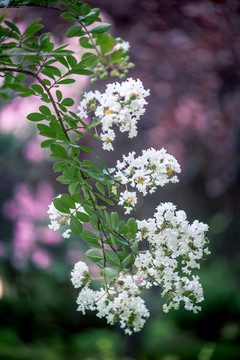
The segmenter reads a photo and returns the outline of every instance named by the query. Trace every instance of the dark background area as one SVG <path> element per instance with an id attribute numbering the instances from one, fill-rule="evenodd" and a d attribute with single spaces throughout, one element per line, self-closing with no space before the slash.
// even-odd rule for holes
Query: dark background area
<path id="1" fill-rule="evenodd" d="M 130 58 L 136 65 L 129 76 L 141 79 L 145 88 L 151 89 L 146 113 L 139 123 L 139 136 L 131 141 L 124 134 L 117 138 L 114 153 L 100 151 L 100 155 L 110 167 L 125 153 L 134 150 L 138 153 L 149 147 L 159 149 L 163 147 L 178 160 L 182 168 L 179 184 L 172 184 L 143 199 L 136 215 L 140 219 L 151 217 L 156 206 L 162 201 L 171 201 L 187 213 L 189 221 L 196 219 L 208 223 L 211 254 L 198 272 L 203 284 L 205 299 L 200 313 L 196 315 L 181 309 L 163 315 L 160 293 L 156 289 L 144 297 L 152 315 L 141 333 L 128 338 L 116 327 L 106 326 L 105 322 L 90 314 L 83 316 L 76 312 L 76 292 L 70 284 L 69 275 L 74 261 L 81 259 L 83 248 L 75 237 L 69 242 L 60 242 L 54 245 L 43 243 L 37 238 L 38 248 L 48 256 L 50 263 L 36 262 L 30 250 L 21 267 L 17 266 L 15 249 L 20 225 L 26 220 L 21 210 L 36 206 L 42 201 L 42 210 L 57 192 L 44 188 L 48 196 L 45 202 L 36 195 L 43 180 L 52 188 L 57 187 L 47 157 L 35 162 L 26 155 L 26 144 L 36 138 L 33 127 L 27 128 L 20 137 L 18 131 L 2 131 L 0 135 L 1 214 L 0 319 L 0 359 L 7 360 L 117 360 L 211 360 L 240 359 L 240 292 L 239 288 L 240 260 L 239 238 L 240 234 L 239 164 L 240 133 L 240 6 L 239 1 L 179 1 L 91 0 L 89 5 L 101 8 L 105 21 L 113 23 L 111 33 L 130 42 Z M 9 17 L 16 16 L 16 21 L 28 24 L 35 18 L 41 17 L 46 31 L 50 31 L 58 42 L 62 41 L 67 24 L 52 10 L 29 9 L 9 10 Z M 78 92 L 78 102 L 83 91 L 91 88 L 103 90 L 107 82 L 102 81 L 92 86 L 86 83 Z M 31 224 L 35 229 L 47 224 L 47 217 L 32 216 Z M 10 208 L 19 210 L 13 217 L 6 209 L 10 199 L 14 202 Z M 24 193 L 31 201 L 23 206 Z M 25 193 L 19 188 L 19 184 L 26 184 Z M 1 101 L 2 110 L 4 115 L 4 105 Z M 21 120 L 16 116 L 16 123 Z"/>

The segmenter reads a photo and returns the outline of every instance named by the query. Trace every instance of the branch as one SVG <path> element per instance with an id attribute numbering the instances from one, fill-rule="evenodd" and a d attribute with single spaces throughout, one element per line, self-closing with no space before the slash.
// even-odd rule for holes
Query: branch
<path id="1" fill-rule="evenodd" d="M 30 71 L 16 68 L 4 67 L 5 68 L 0 68 L 0 72 L 14 72 L 23 73 L 27 75 L 31 76 L 37 80 L 42 86 L 48 95 L 49 98 L 52 104 L 58 120 L 67 139 L 70 140 L 64 125 L 59 111 L 56 105 L 51 93 L 40 77 L 36 74 Z"/>

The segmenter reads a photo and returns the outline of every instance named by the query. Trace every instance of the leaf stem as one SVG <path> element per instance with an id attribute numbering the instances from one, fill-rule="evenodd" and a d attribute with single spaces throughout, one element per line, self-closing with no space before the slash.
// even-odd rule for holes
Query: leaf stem
<path id="1" fill-rule="evenodd" d="M 0 72 L 14 72 L 23 73 L 27 75 L 31 76 L 37 80 L 42 86 L 46 92 L 52 104 L 58 120 L 67 139 L 70 140 L 66 129 L 64 125 L 59 111 L 53 98 L 51 93 L 48 88 L 44 83 L 42 79 L 36 74 L 33 72 L 26 70 L 17 68 L 5 67 L 4 68 L 0 68 Z"/>

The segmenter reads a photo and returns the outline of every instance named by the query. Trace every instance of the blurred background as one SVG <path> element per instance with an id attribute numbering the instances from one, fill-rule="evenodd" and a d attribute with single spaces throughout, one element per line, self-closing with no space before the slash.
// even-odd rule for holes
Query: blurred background
<path id="1" fill-rule="evenodd" d="M 149 147 L 159 149 L 163 147 L 178 160 L 182 168 L 179 184 L 170 184 L 141 202 L 137 214 L 138 219 L 151 217 L 156 206 L 162 201 L 171 201 L 186 212 L 190 223 L 195 219 L 208 223 L 211 254 L 198 272 L 203 285 L 205 296 L 201 312 L 196 315 L 182 309 L 163 314 L 160 292 L 156 289 L 146 295 L 145 299 L 151 314 L 142 332 L 127 338 L 118 327 L 110 327 L 92 313 L 83 316 L 76 311 L 77 292 L 70 283 L 70 272 L 75 262 L 84 259 L 84 247 L 77 237 L 63 240 L 60 235 L 47 229 L 48 219 L 46 212 L 53 196 L 66 191 L 56 180 L 47 151 L 40 148 L 41 139 L 37 135 L 35 125 L 27 122 L 26 115 L 38 106 L 31 98 L 22 99 L 16 98 L 11 103 L 0 99 L 0 220 L 1 224 L 0 249 L 0 360 L 205 360 L 225 360 L 240 359 L 240 251 L 239 240 L 240 234 L 239 161 L 240 137 L 240 5 L 238 0 L 193 1 L 155 0 L 90 0 L 90 5 L 101 8 L 104 20 L 113 23 L 112 34 L 130 42 L 130 56 L 136 67 L 129 73 L 132 78 L 140 78 L 151 94 L 145 116 L 139 123 L 139 136 L 134 140 L 130 140 L 123 134 L 119 135 L 115 143 L 115 153 L 100 151 L 100 155 L 110 167 L 125 153 L 134 150 L 138 153 Z M 3 10 L 23 29 L 35 19 L 41 17 L 46 31 L 50 31 L 56 44 L 62 44 L 68 24 L 52 10 L 26 8 Z M 76 100 L 74 111 L 84 91 L 91 89 L 105 90 L 106 80 L 92 86 L 87 78 L 81 77 L 77 85 L 66 87 L 66 94 Z M 93 146 L 99 152 L 99 143 L 89 143 L 87 136 L 82 144 Z M 81 54 L 81 49 L 71 40 L 70 47 Z"/>

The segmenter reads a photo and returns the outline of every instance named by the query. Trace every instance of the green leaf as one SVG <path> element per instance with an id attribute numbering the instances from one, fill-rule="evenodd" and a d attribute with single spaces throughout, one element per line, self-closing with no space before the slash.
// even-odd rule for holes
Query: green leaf
<path id="1" fill-rule="evenodd" d="M 105 274 L 108 278 L 112 278 L 118 276 L 119 272 L 118 269 L 109 268 L 105 268 L 104 270 Z"/>
<path id="2" fill-rule="evenodd" d="M 82 56 L 81 60 L 80 65 L 85 65 L 86 67 L 90 67 L 94 65 L 97 61 L 98 60 L 98 56 L 94 54 L 90 53 L 86 53 Z"/>
<path id="3" fill-rule="evenodd" d="M 19 34 L 21 34 L 18 28 L 15 24 L 11 22 L 6 20 L 7 21 L 4 21 L 6 25 L 14 31 L 18 33 Z"/>
<path id="4" fill-rule="evenodd" d="M 68 159 L 68 156 L 66 151 L 62 146 L 57 144 L 53 144 L 51 147 L 52 153 L 50 156 L 55 158 L 58 159 Z"/>
<path id="5" fill-rule="evenodd" d="M 86 243 L 94 247 L 98 248 L 102 248 L 101 244 L 99 242 L 99 237 L 94 233 L 88 230 L 83 230 L 81 234 L 81 236 Z"/>
<path id="6" fill-rule="evenodd" d="M 110 239 L 109 239 L 111 243 L 113 246 L 117 247 L 118 245 L 114 236 L 110 233 Z"/>
<path id="7" fill-rule="evenodd" d="M 103 195 L 105 195 L 105 189 L 103 185 L 101 183 L 97 182 L 96 185 L 96 186 L 99 192 L 100 191 L 102 194 Z"/>
<path id="8" fill-rule="evenodd" d="M 46 117 L 46 116 L 42 114 L 38 113 L 32 113 L 28 115 L 27 118 L 28 120 L 36 122 L 41 121 L 47 118 Z"/>
<path id="9" fill-rule="evenodd" d="M 44 27 L 43 25 L 39 24 L 38 24 L 41 19 L 42 18 L 40 18 L 36 20 L 27 28 L 23 34 L 23 38 L 29 37 L 31 35 L 35 33 Z"/>
<path id="10" fill-rule="evenodd" d="M 117 212 L 112 212 L 111 215 L 111 226 L 115 229 L 116 229 L 118 224 L 119 218 Z"/>
<path id="11" fill-rule="evenodd" d="M 69 194 L 62 194 L 61 197 L 61 201 L 70 209 L 74 209 L 75 207 L 75 202 Z"/>
<path id="12" fill-rule="evenodd" d="M 68 21 L 75 22 L 77 21 L 77 18 L 73 16 L 73 15 L 68 12 L 65 12 L 60 15 L 63 19 L 64 19 Z"/>
<path id="13" fill-rule="evenodd" d="M 99 45 L 101 50 L 101 52 L 104 56 L 106 54 L 113 49 L 114 45 L 115 45 L 115 41 L 113 37 L 107 34 L 102 34 L 98 36 L 96 43 L 96 45 Z"/>
<path id="14" fill-rule="evenodd" d="M 69 69 L 69 66 L 66 60 L 63 56 L 54 56 L 55 59 L 68 69 Z"/>
<path id="15" fill-rule="evenodd" d="M 51 79 L 55 80 L 55 78 L 52 72 L 53 71 L 48 70 L 50 69 L 45 68 L 43 69 L 41 69 L 40 72 L 46 76 L 51 78 Z"/>
<path id="16" fill-rule="evenodd" d="M 52 115 L 51 114 L 51 113 L 50 109 L 46 106 L 43 105 L 39 107 L 40 112 L 45 115 L 48 116 Z"/>
<path id="17" fill-rule="evenodd" d="M 58 100 L 60 102 L 62 98 L 62 92 L 60 90 L 56 90 L 57 101 Z"/>
<path id="18" fill-rule="evenodd" d="M 121 50 L 119 50 L 112 52 L 110 55 L 110 63 L 115 63 L 120 64 L 122 59 L 122 55 L 123 55 Z"/>
<path id="19" fill-rule="evenodd" d="M 102 200 L 111 206 L 115 205 L 114 204 L 114 202 L 112 200 L 108 199 L 101 195 L 97 193 L 95 193 L 96 195 L 97 196 Z M 97 176 L 94 176 L 96 177 L 89 175 L 92 177 L 98 179 Z"/>
<path id="20" fill-rule="evenodd" d="M 130 232 L 132 235 L 133 236 L 135 235 L 138 229 L 136 221 L 134 218 L 129 218 L 127 222 L 127 224 L 129 227 Z"/>
<path id="21" fill-rule="evenodd" d="M 55 198 L 54 200 L 53 198 L 53 203 L 55 208 L 62 213 L 64 213 L 65 215 L 65 213 L 69 214 L 70 212 L 68 205 L 67 207 L 66 204 L 60 199 L 62 198 Z"/>
<path id="22" fill-rule="evenodd" d="M 59 107 L 61 111 L 66 113 L 67 112 L 67 108 L 60 104 L 58 104 Z"/>
<path id="23" fill-rule="evenodd" d="M 79 69 L 74 69 L 70 71 L 69 70 L 69 74 L 85 75 L 90 76 L 94 74 L 94 72 L 90 70 L 82 68 L 77 68 Z"/>
<path id="24" fill-rule="evenodd" d="M 71 183 L 68 188 L 70 194 L 72 195 L 76 193 L 79 193 L 80 189 L 80 186 L 78 182 L 73 182 L 75 183 Z"/>
<path id="25" fill-rule="evenodd" d="M 128 245 L 128 242 L 122 237 L 115 233 L 113 235 L 119 243 L 123 244 L 124 245 Z"/>
<path id="26" fill-rule="evenodd" d="M 76 193 L 72 195 L 72 198 L 75 203 L 81 203 L 82 199 L 80 194 L 78 193 Z"/>
<path id="27" fill-rule="evenodd" d="M 76 214 L 78 218 L 81 222 L 89 222 L 89 216 L 85 213 L 78 211 L 77 210 Z"/>
<path id="28" fill-rule="evenodd" d="M 72 106 L 74 103 L 73 99 L 69 98 L 65 98 L 61 103 L 61 105 L 66 106 Z"/>
<path id="29" fill-rule="evenodd" d="M 70 79 L 66 79 L 59 81 L 58 80 L 58 84 L 71 84 L 77 81 L 74 79 L 68 78 Z"/>
<path id="30" fill-rule="evenodd" d="M 104 252 L 106 260 L 110 265 L 115 266 L 119 266 L 120 264 L 120 260 L 118 256 L 115 252 L 108 250 L 105 249 Z"/>
<path id="31" fill-rule="evenodd" d="M 131 249 L 135 255 L 138 251 L 138 241 L 134 241 L 132 245 L 131 244 Z"/>
<path id="32" fill-rule="evenodd" d="M 9 88 L 12 90 L 24 93 L 30 95 L 35 95 L 35 92 L 31 89 L 25 87 L 18 84 L 9 84 Z"/>
<path id="33" fill-rule="evenodd" d="M 107 23 L 103 23 L 89 30 L 90 33 L 95 34 L 101 34 L 107 31 L 108 31 L 111 26 L 111 24 Z"/>
<path id="34" fill-rule="evenodd" d="M 81 222 L 76 218 L 78 217 L 72 216 L 71 215 L 70 223 L 70 227 L 73 233 L 77 235 L 80 235 L 81 234 L 83 230 Z"/>
<path id="35" fill-rule="evenodd" d="M 91 9 L 90 5 L 89 5 L 85 3 L 86 4 L 82 4 L 81 8 L 81 12 L 83 15 L 84 16 L 85 16 L 90 13 Z"/>
<path id="36" fill-rule="evenodd" d="M 34 91 L 41 95 L 44 94 L 44 89 L 42 88 L 43 87 L 37 84 L 32 84 L 31 86 Z"/>
<path id="37" fill-rule="evenodd" d="M 85 254 L 87 258 L 91 261 L 95 262 L 96 263 L 102 260 L 103 258 L 103 256 L 99 253 L 100 252 L 94 249 L 89 249 Z"/>
<path id="38" fill-rule="evenodd" d="M 45 140 L 41 142 L 41 148 L 46 148 L 50 147 L 54 140 Z"/>
<path id="39" fill-rule="evenodd" d="M 129 230 L 129 228 L 123 220 L 119 223 L 119 227 L 118 229 L 119 233 L 124 234 L 129 233 L 130 228 Z"/>
<path id="40" fill-rule="evenodd" d="M 93 49 L 94 49 L 94 46 L 93 45 L 89 43 L 89 38 L 87 37 L 83 37 L 79 39 L 80 46 L 84 48 Z"/>
<path id="41" fill-rule="evenodd" d="M 54 163 L 53 167 L 53 171 L 56 172 L 62 172 L 63 167 L 65 167 L 67 163 L 66 161 L 59 161 L 55 163 Z M 49 141 L 48 139 L 47 141 Z"/>
<path id="42" fill-rule="evenodd" d="M 48 86 L 51 86 L 51 82 L 47 79 L 43 79 L 43 83 Z"/>
<path id="43" fill-rule="evenodd" d="M 37 126 L 40 132 L 38 133 L 42 136 L 48 137 L 52 139 L 55 139 L 56 138 L 56 134 L 55 130 L 48 126 L 44 124 L 38 124 Z"/>
<path id="44" fill-rule="evenodd" d="M 88 153 L 93 154 L 93 150 L 85 146 L 81 145 L 80 144 L 79 148 L 84 151 Z"/>
<path id="45" fill-rule="evenodd" d="M 71 184 L 72 182 L 72 180 L 68 179 L 66 179 L 64 175 L 60 175 L 56 180 L 61 183 L 64 184 Z"/>
<path id="46" fill-rule="evenodd" d="M 45 73 L 47 71 L 48 73 L 56 76 L 61 77 L 61 72 L 57 67 L 53 66 L 45 66 L 44 69 Z"/>
<path id="47" fill-rule="evenodd" d="M 81 36 L 85 34 L 85 31 L 83 31 L 81 26 L 77 25 L 73 25 L 75 26 L 72 26 L 68 29 L 66 33 L 66 37 L 69 38 L 76 36 Z"/>
<path id="48" fill-rule="evenodd" d="M 104 211 L 104 214 L 108 224 L 109 222 L 110 224 L 110 218 L 108 213 L 106 212 L 108 211 Z"/>
<path id="49" fill-rule="evenodd" d="M 67 60 L 69 64 L 72 69 L 76 67 L 77 66 L 77 62 L 76 58 L 72 55 L 68 55 L 67 58 Z"/>
<path id="50" fill-rule="evenodd" d="M 119 270 L 121 271 L 127 267 L 134 259 L 134 258 L 132 254 L 129 254 L 121 263 Z"/>
<path id="51" fill-rule="evenodd" d="M 28 65 L 28 67 L 27 65 L 28 69 L 35 72 L 36 71 L 37 73 L 38 69 L 35 65 Z M 32 85 L 31 86 L 32 88 Z"/>

